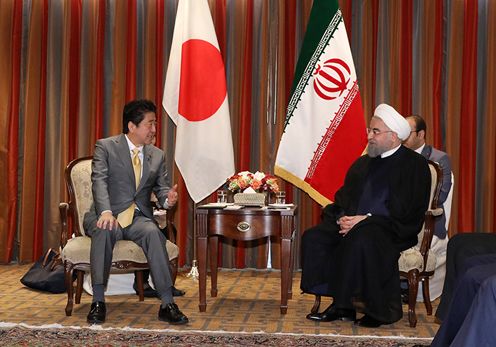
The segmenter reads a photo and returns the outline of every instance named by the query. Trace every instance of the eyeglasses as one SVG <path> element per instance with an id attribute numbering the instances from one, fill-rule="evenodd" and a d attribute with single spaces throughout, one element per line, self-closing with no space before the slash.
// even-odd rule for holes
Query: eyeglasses
<path id="1" fill-rule="evenodd" d="M 389 133 L 394 131 L 388 130 L 390 131 L 381 131 L 380 129 L 376 128 L 366 128 L 366 132 L 368 136 L 371 132 L 373 135 L 373 136 L 377 136 L 384 133 Z"/>

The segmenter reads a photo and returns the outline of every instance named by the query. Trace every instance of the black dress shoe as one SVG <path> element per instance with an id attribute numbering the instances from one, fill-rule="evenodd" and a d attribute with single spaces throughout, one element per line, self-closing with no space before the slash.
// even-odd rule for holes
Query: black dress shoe
<path id="1" fill-rule="evenodd" d="M 97 301 L 97 302 L 92 302 L 90 311 L 87 316 L 87 322 L 91 324 L 101 324 L 105 322 L 106 314 L 106 307 L 104 302 Z"/>
<path id="2" fill-rule="evenodd" d="M 354 321 L 356 318 L 356 314 L 355 310 L 349 309 L 342 309 L 336 308 L 333 304 L 326 309 L 326 310 L 321 313 L 314 313 L 316 314 L 311 313 L 306 316 L 307 319 L 317 321 L 321 321 L 328 322 L 337 320 L 346 321 Z"/>
<path id="3" fill-rule="evenodd" d="M 355 321 L 355 325 L 368 328 L 375 328 L 385 324 L 385 323 L 378 320 L 367 315 L 364 315 L 363 317 Z"/>
<path id="4" fill-rule="evenodd" d="M 149 283 L 145 283 L 144 286 L 144 297 L 150 297 L 148 298 L 154 297 L 158 297 L 158 292 L 154 289 L 151 287 Z M 135 291 L 137 296 L 138 294 L 139 296 L 137 284 L 135 281 L 133 284 L 133 288 Z"/>
<path id="5" fill-rule="evenodd" d="M 172 291 L 172 295 L 175 297 L 184 296 L 186 292 L 183 290 L 178 289 L 174 286 L 173 285 L 171 289 Z"/>
<path id="6" fill-rule="evenodd" d="M 171 324 L 178 325 L 185 324 L 189 322 L 188 318 L 179 310 L 178 306 L 174 303 L 170 303 L 163 307 L 161 306 L 159 310 L 158 316 L 159 320 L 164 321 L 165 321 Z"/>

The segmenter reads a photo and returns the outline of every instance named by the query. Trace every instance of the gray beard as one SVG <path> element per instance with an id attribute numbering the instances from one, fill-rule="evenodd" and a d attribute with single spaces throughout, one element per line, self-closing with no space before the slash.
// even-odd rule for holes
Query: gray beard
<path id="1" fill-rule="evenodd" d="M 376 146 L 370 146 L 369 144 L 368 148 L 367 155 L 372 158 L 374 158 L 382 154 L 381 149 Z"/>

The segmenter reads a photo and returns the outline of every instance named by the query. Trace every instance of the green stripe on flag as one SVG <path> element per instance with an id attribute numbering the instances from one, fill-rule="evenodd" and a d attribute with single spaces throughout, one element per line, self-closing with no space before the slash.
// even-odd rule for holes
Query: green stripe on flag
<path id="1" fill-rule="evenodd" d="M 284 129 L 286 128 L 300 99 L 301 95 L 304 91 L 313 72 L 314 68 L 322 53 L 328 44 L 338 26 L 343 19 L 337 0 L 315 0 L 311 12 L 307 28 L 297 64 L 296 66 L 291 95 L 288 105 L 285 122 Z"/>

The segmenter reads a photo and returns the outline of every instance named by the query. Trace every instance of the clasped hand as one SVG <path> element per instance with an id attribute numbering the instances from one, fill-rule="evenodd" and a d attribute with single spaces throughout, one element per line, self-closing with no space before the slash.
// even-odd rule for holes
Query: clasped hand
<path id="1" fill-rule="evenodd" d="M 355 216 L 344 216 L 338 219 L 337 224 L 341 225 L 340 226 L 339 235 L 340 233 L 343 237 L 346 236 L 349 231 L 358 223 L 368 217 L 366 216 L 368 215 L 357 215 Z"/>

